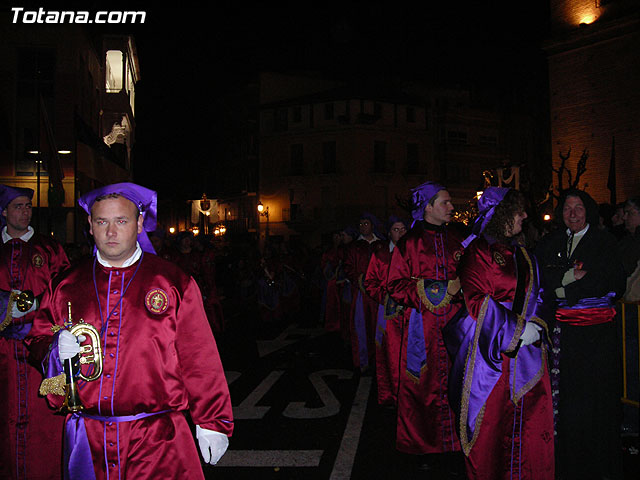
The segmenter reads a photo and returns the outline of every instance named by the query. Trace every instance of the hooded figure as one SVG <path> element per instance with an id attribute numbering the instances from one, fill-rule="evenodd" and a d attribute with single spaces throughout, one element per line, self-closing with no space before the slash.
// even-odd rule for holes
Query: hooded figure
<path id="1" fill-rule="evenodd" d="M 52 236 L 35 233 L 31 225 L 31 200 L 34 194 L 32 189 L 0 185 L 0 361 L 2 376 L 0 383 L 0 403 L 3 407 L 3 419 L 0 424 L 0 478 L 57 478 L 61 469 L 62 443 L 60 435 L 63 425 L 63 418 L 50 409 L 44 399 L 38 395 L 41 371 L 28 361 L 29 354 L 22 340 L 30 331 L 39 306 L 39 301 L 53 278 L 69 267 L 68 258 L 62 247 Z M 20 310 L 16 304 L 19 293 L 30 291 L 36 299 L 28 311 Z"/>
<path id="2" fill-rule="evenodd" d="M 462 254 L 462 237 L 448 226 L 453 208 L 449 194 L 443 186 L 433 182 L 427 182 L 411 190 L 411 207 L 413 226 L 397 243 L 392 255 L 387 282 L 387 288 L 392 299 L 404 308 L 404 313 L 399 319 L 401 323 L 401 341 L 397 395 L 398 410 L 396 436 L 396 449 L 403 453 L 416 455 L 449 453 L 459 451 L 460 446 L 455 429 L 455 419 L 447 399 L 446 384 L 450 363 L 442 337 L 442 328 L 464 308 L 460 292 L 457 267 Z"/>
<path id="3" fill-rule="evenodd" d="M 456 422 L 469 479 L 516 478 L 534 480 L 554 480 L 553 417 L 551 406 L 551 390 L 547 365 L 548 343 L 544 334 L 550 317 L 543 310 L 538 268 L 535 258 L 519 243 L 523 221 L 526 217 L 524 197 L 518 191 L 489 186 L 479 200 L 479 213 L 458 268 L 462 290 L 468 314 L 451 320 L 443 330 L 444 339 L 452 359 L 448 388 L 449 400 L 457 418 Z"/>

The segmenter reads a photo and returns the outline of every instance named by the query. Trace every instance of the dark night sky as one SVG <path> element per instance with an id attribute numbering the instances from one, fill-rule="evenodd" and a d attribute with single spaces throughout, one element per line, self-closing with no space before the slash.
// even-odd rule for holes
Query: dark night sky
<path id="1" fill-rule="evenodd" d="M 494 92 L 509 92 L 516 88 L 531 88 L 532 79 L 540 76 L 540 42 L 547 22 L 546 1 L 528 3 L 500 0 L 496 2 L 476 1 L 406 3 L 397 1 L 379 2 L 328 2 L 309 8 L 310 2 L 293 2 L 285 10 L 266 2 L 234 2 L 232 7 L 223 6 L 223 1 L 193 6 L 178 2 L 174 8 L 142 7 L 128 1 L 126 8 L 148 11 L 144 26 L 130 26 L 124 29 L 135 35 L 141 66 L 141 80 L 137 89 L 137 112 L 136 181 L 158 189 L 162 196 L 198 195 L 205 190 L 213 197 L 219 181 L 209 168 L 204 176 L 200 167 L 203 159 L 215 165 L 216 144 L 220 141 L 211 125 L 216 115 L 216 97 L 219 92 L 242 81 L 260 70 L 312 70 L 342 77 L 365 77 L 376 76 L 491 86 Z"/>

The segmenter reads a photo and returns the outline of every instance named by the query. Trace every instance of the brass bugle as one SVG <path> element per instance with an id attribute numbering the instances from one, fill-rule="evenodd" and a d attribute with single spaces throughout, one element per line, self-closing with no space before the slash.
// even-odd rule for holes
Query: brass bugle
<path id="1" fill-rule="evenodd" d="M 102 375 L 103 365 L 103 359 L 100 334 L 96 328 L 82 319 L 74 324 L 72 319 L 71 302 L 68 302 L 68 318 L 65 323 L 70 333 L 77 337 L 81 335 L 85 336 L 90 342 L 80 346 L 80 351 L 77 357 L 66 361 L 64 366 L 66 375 L 66 384 L 65 388 L 66 392 L 63 409 L 73 413 L 81 410 L 84 408 L 81 402 L 75 377 L 75 372 L 77 372 L 77 376 L 83 380 L 88 382 L 96 380 Z M 94 371 L 87 375 L 83 374 L 81 368 L 82 365 L 94 365 Z"/>

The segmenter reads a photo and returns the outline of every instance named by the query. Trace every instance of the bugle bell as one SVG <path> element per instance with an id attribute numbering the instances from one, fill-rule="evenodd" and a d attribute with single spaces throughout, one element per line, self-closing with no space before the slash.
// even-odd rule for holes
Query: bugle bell
<path id="1" fill-rule="evenodd" d="M 64 369 L 66 374 L 65 399 L 62 409 L 72 413 L 82 410 L 84 408 L 80 399 L 76 380 L 76 376 L 87 382 L 96 380 L 102 375 L 103 363 L 103 359 L 100 334 L 94 326 L 81 319 L 76 323 L 73 323 L 71 310 L 71 302 L 68 302 L 68 318 L 65 324 L 70 333 L 77 337 L 83 335 L 90 342 L 80 346 L 80 351 L 77 357 L 65 361 Z M 81 365 L 93 365 L 93 372 L 86 375 L 82 372 Z"/>

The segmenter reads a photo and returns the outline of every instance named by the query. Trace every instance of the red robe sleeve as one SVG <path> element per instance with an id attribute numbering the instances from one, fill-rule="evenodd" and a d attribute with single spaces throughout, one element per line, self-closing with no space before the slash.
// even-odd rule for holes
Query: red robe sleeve
<path id="1" fill-rule="evenodd" d="M 208 429 L 229 435 L 233 432 L 232 410 L 228 388 L 216 343 L 206 318 L 199 289 L 192 277 L 177 312 L 176 348 L 179 363 L 183 373 L 183 379 L 189 398 L 189 410 L 194 423 Z"/>
<path id="2" fill-rule="evenodd" d="M 368 295 L 374 299 L 380 304 L 383 304 L 385 299 L 386 293 L 387 279 L 389 268 L 390 252 L 383 247 L 374 253 L 371 258 L 364 280 L 365 289 Z"/>
<path id="3" fill-rule="evenodd" d="M 393 252 L 387 281 L 389 292 L 393 299 L 400 304 L 409 306 L 419 310 L 421 301 L 419 297 L 416 285 L 416 280 L 411 278 L 412 274 L 411 256 L 407 254 L 407 249 L 396 247 Z"/>

